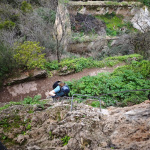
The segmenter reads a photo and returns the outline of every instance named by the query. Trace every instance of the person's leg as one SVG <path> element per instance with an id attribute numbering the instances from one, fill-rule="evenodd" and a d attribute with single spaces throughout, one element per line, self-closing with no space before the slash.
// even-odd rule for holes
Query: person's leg
<path id="1" fill-rule="evenodd" d="M 62 92 L 56 93 L 57 98 L 58 97 L 61 97 L 65 95 L 65 93 L 61 91 Z"/>

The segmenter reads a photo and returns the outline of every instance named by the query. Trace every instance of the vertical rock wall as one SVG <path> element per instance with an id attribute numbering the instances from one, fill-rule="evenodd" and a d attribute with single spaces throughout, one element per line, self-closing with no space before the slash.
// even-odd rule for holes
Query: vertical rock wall
<path id="1" fill-rule="evenodd" d="M 136 13 L 134 17 L 133 17 L 131 21 L 134 27 L 139 30 L 143 32 L 145 32 L 150 29 L 150 10 L 149 12 L 148 7 L 145 6 L 141 8 L 138 12 L 139 13 Z"/>
<path id="2" fill-rule="evenodd" d="M 58 42 L 62 45 L 64 50 L 67 50 L 67 46 L 70 40 L 71 32 L 71 27 L 70 22 L 69 13 L 66 6 L 62 3 L 58 3 L 56 18 L 55 23 L 54 29 L 55 27 L 55 33 L 53 34 L 57 34 L 57 38 Z"/>

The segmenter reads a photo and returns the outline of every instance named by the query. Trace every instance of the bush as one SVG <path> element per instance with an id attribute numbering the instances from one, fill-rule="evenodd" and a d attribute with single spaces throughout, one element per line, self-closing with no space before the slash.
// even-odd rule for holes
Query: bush
<path id="1" fill-rule="evenodd" d="M 62 68 L 66 67 L 68 69 L 64 71 L 66 71 L 71 70 L 69 71 L 79 72 L 86 68 L 93 68 L 98 67 L 96 68 L 101 68 L 106 66 L 111 67 L 121 62 L 130 62 L 135 59 L 136 60 L 142 60 L 143 57 L 141 55 L 137 54 L 132 54 L 134 55 L 129 55 L 113 57 L 109 57 L 101 61 L 95 60 L 92 59 L 94 58 L 86 58 L 80 57 L 82 58 L 77 58 L 71 59 L 73 58 L 69 58 L 62 60 L 59 64 L 59 68 L 61 72 L 61 68 Z"/>
<path id="2" fill-rule="evenodd" d="M 23 1 L 21 5 L 21 10 L 25 13 L 33 11 L 32 10 L 32 5 L 30 4 L 25 1 Z"/>
<path id="3" fill-rule="evenodd" d="M 106 61 L 111 60 L 116 60 L 128 62 L 129 60 L 132 61 L 130 60 L 135 60 L 139 61 L 143 59 L 143 57 L 141 55 L 137 54 L 131 54 L 131 55 L 117 56 L 112 57 L 108 57 L 104 60 Z"/>
<path id="4" fill-rule="evenodd" d="M 54 70 L 58 70 L 59 66 L 58 65 L 58 61 L 54 60 L 56 61 L 48 62 L 46 62 L 44 66 L 47 70 L 51 71 Z"/>
<path id="5" fill-rule="evenodd" d="M 16 45 L 14 58 L 20 66 L 22 68 L 30 69 L 39 68 L 44 68 L 44 64 L 46 61 L 44 57 L 45 54 L 42 54 L 42 50 L 44 50 L 44 48 L 39 46 L 39 43 L 37 42 L 27 41 L 22 44 L 21 43 L 17 44 Z"/>
<path id="6" fill-rule="evenodd" d="M 131 36 L 130 41 L 131 45 L 132 44 L 134 48 L 134 52 L 140 54 L 145 58 L 150 60 L 150 31 L 142 33 L 138 33 L 136 34 Z"/>
<path id="7" fill-rule="evenodd" d="M 15 23 L 11 21 L 7 20 L 9 21 L 5 21 L 1 23 L 0 24 L 0 29 L 11 29 L 15 27 Z"/>
<path id="8" fill-rule="evenodd" d="M 44 21 L 48 23 L 50 22 L 54 24 L 55 22 L 56 12 L 52 10 L 51 10 L 48 8 L 43 8 L 41 7 L 37 9 L 37 12 L 38 14 L 43 20 Z"/>
<path id="9" fill-rule="evenodd" d="M 150 1 L 148 0 L 138 0 L 141 2 L 145 5 L 149 7 L 150 7 Z"/>
<path id="10" fill-rule="evenodd" d="M 0 72 L 0 79 L 1 83 L 0 84 L 2 84 L 2 79 L 3 79 L 5 78 L 7 74 L 11 73 L 13 69 L 15 66 L 15 62 L 13 58 L 13 52 L 11 48 L 6 45 L 1 41 L 0 42 L 0 69 L 1 67 Z"/>
<path id="11" fill-rule="evenodd" d="M 141 61 L 143 62 L 135 62 L 130 65 L 128 65 L 121 67 L 117 68 L 113 73 L 102 73 L 96 76 L 88 76 L 84 77 L 79 80 L 72 81 L 67 83 L 71 90 L 70 93 L 70 97 L 74 94 L 78 94 L 94 96 L 99 96 L 103 94 L 107 94 L 109 94 L 105 96 L 101 97 L 101 98 L 105 103 L 106 106 L 118 105 L 123 106 L 130 104 L 136 104 L 141 102 L 147 99 L 147 96 L 149 91 L 143 92 L 144 91 L 131 92 L 127 90 L 149 89 L 150 85 L 150 80 L 146 79 L 150 77 L 150 62 L 146 61 Z M 128 92 L 123 92 L 123 91 L 127 91 Z M 120 92 L 121 93 L 116 93 L 116 92 Z M 110 94 L 107 93 L 112 93 Z"/>
<path id="12" fill-rule="evenodd" d="M 98 67 L 103 67 L 103 64 L 101 62 L 97 61 L 95 61 L 91 58 L 86 58 L 80 57 L 82 58 L 73 58 L 75 59 L 68 58 L 63 60 L 59 63 L 59 67 L 60 69 L 64 67 L 67 67 L 67 71 L 70 70 L 74 70 L 74 72 L 79 72 L 83 70 L 85 68 L 92 68 L 96 67 L 100 66 Z"/>

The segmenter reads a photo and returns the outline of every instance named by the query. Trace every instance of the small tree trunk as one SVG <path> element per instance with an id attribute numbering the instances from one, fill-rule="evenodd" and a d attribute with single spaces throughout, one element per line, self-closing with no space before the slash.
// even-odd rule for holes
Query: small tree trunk
<path id="1" fill-rule="evenodd" d="M 58 62 L 59 64 L 60 62 L 60 56 L 59 47 L 59 43 L 57 38 L 56 49 L 56 54 Z"/>

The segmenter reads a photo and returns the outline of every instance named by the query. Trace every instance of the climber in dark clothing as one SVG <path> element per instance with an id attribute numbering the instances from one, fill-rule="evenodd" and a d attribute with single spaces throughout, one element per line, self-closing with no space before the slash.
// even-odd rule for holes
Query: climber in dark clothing
<path id="1" fill-rule="evenodd" d="M 67 84 L 64 83 L 60 81 L 56 81 L 53 86 L 53 90 L 49 92 L 49 95 L 53 97 L 54 98 L 55 97 L 59 97 L 68 96 L 68 94 L 70 91 L 70 90 Z"/>

